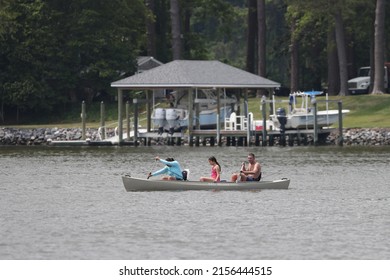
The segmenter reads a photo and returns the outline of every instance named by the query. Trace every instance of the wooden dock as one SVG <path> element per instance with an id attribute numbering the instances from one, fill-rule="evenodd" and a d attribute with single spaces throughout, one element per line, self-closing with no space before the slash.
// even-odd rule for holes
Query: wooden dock
<path id="1" fill-rule="evenodd" d="M 288 130 L 283 132 L 272 130 L 274 131 L 266 131 L 265 140 L 263 131 L 249 131 L 249 142 L 248 139 L 248 131 L 242 130 L 220 130 L 219 132 L 213 128 L 212 130 L 193 130 L 190 137 L 188 132 L 183 133 L 177 132 L 171 134 L 166 133 L 160 134 L 156 132 L 139 133 L 138 140 L 142 139 L 143 144 L 146 146 L 150 146 L 152 142 L 161 143 L 169 145 L 182 145 L 187 144 L 190 146 L 216 146 L 220 146 L 224 145 L 229 146 L 270 146 L 279 145 L 283 146 L 306 145 L 313 143 L 314 133 L 315 133 L 314 129 Z M 318 129 L 318 144 L 325 144 L 327 136 L 336 129 Z"/>

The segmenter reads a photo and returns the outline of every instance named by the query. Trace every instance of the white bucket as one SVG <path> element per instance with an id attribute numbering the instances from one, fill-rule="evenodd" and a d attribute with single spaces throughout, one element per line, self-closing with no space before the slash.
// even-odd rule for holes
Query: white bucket
<path id="1" fill-rule="evenodd" d="M 254 126 L 256 131 L 261 131 L 263 128 L 263 121 L 262 121 L 256 120 L 258 121 L 254 121 Z"/>

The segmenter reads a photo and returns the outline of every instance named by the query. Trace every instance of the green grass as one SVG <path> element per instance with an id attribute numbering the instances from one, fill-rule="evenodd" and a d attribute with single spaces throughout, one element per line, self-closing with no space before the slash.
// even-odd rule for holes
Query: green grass
<path id="1" fill-rule="evenodd" d="M 383 95 L 364 95 L 340 97 L 338 96 L 330 96 L 329 100 L 337 101 L 341 100 L 343 105 L 343 109 L 348 109 L 351 111 L 345 117 L 342 125 L 346 128 L 372 128 L 377 127 L 386 128 L 390 128 L 390 94 Z M 49 127 L 70 128 L 81 127 L 81 121 L 80 116 L 81 106 L 73 106 L 59 121 L 57 117 L 50 116 L 46 119 L 52 121 L 37 121 L 28 124 L 14 125 L 10 125 L 10 127 L 23 127 L 27 128 L 44 127 Z M 100 126 L 100 103 L 96 103 L 87 105 L 87 128 L 96 128 Z M 117 120 L 117 103 L 106 104 L 106 125 L 113 124 L 109 127 L 115 127 Z M 253 112 L 255 120 L 262 119 L 262 113 L 260 110 L 260 99 L 253 97 L 248 99 L 249 108 L 249 112 Z M 140 117 L 140 125 L 146 127 L 146 120 L 141 120 L 146 118 L 145 109 L 142 105 L 139 112 L 144 113 Z M 317 97 L 318 103 L 318 110 L 325 110 L 325 102 L 321 102 L 326 97 Z M 337 102 L 331 102 L 328 109 L 338 109 Z M 275 108 L 282 107 L 288 108 L 288 103 L 277 103 Z M 277 100 L 287 100 L 289 97 L 277 97 Z M 269 113 L 267 104 L 267 118 Z M 134 108 L 130 106 L 130 112 Z M 300 106 L 300 99 L 297 106 Z M 162 103 L 162 106 L 167 105 Z"/>

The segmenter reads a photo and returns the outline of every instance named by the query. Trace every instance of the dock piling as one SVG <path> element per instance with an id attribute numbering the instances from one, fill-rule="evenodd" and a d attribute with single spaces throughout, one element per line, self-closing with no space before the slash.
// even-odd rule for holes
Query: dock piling
<path id="1" fill-rule="evenodd" d="M 315 146 L 318 145 L 318 122 L 317 118 L 318 120 L 317 111 L 317 103 L 315 100 L 313 103 L 313 107 L 314 113 L 313 111 L 314 117 L 314 144 Z"/>
<path id="2" fill-rule="evenodd" d="M 137 146 L 138 138 L 138 99 L 136 98 L 133 99 L 134 109 L 134 145 Z"/>
<path id="3" fill-rule="evenodd" d="M 81 114 L 82 124 L 82 140 L 86 140 L 86 106 L 85 101 L 82 101 L 82 110 Z"/>
<path id="4" fill-rule="evenodd" d="M 101 101 L 100 108 L 100 121 L 101 133 L 101 137 L 103 141 L 105 138 L 106 133 L 105 122 L 105 105 L 103 101 Z"/>
<path id="5" fill-rule="evenodd" d="M 267 135 L 266 118 L 266 102 L 263 98 L 262 101 L 262 116 L 263 120 L 262 135 L 262 146 L 266 146 L 267 144 Z"/>
<path id="6" fill-rule="evenodd" d="M 343 146 L 343 129 L 342 106 L 342 101 L 338 101 L 338 109 L 339 125 L 339 132 L 338 143 L 336 143 L 340 146 Z"/>

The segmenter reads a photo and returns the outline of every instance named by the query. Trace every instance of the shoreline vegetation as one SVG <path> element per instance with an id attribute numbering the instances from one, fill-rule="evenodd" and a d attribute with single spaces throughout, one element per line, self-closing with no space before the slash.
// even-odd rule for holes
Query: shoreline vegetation
<path id="1" fill-rule="evenodd" d="M 342 101 L 343 109 L 349 109 L 350 111 L 343 120 L 343 136 L 345 145 L 390 145 L 390 94 L 382 95 L 363 95 L 342 97 L 336 96 L 329 96 L 328 100 L 337 101 Z M 0 145 L 33 145 L 46 144 L 48 139 L 57 140 L 80 140 L 82 132 L 81 129 L 81 121 L 77 122 L 77 115 L 70 122 L 64 123 L 29 124 L 0 126 Z M 86 138 L 96 141 L 100 140 L 98 134 L 98 128 L 101 122 L 95 118 L 99 115 L 96 110 L 88 115 L 95 116 L 94 119 L 87 119 L 87 125 Z M 248 102 L 249 106 L 248 111 L 254 113 L 254 119 L 261 119 L 260 102 L 260 98 L 251 97 Z M 113 126 L 106 129 L 109 135 L 113 136 L 116 123 L 115 117 L 112 117 L 106 120 L 106 126 Z M 336 144 L 337 130 L 328 136 L 325 144 Z M 318 110 L 324 110 L 326 102 L 322 102 L 326 99 L 322 96 L 317 98 L 318 104 Z M 328 109 L 337 109 L 337 102 L 329 102 Z M 276 108 L 283 106 L 287 106 L 287 104 L 277 103 Z M 286 99 L 288 97 L 277 97 L 277 100 Z M 146 124 L 144 120 L 140 125 L 145 128 Z M 115 111 L 110 115 L 115 116 Z M 300 99 L 297 105 L 300 106 Z"/>

